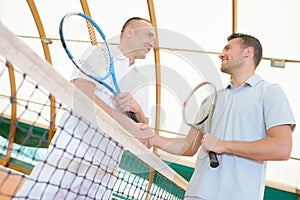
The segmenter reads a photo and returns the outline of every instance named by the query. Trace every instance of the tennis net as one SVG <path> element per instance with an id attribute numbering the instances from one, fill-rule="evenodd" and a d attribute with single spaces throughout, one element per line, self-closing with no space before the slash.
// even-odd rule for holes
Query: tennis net
<path id="1" fill-rule="evenodd" d="M 0 94 L 1 101 L 0 110 L 0 162 L 8 169 L 0 168 L 1 177 L 0 182 L 0 198 L 14 199 L 92 199 L 183 199 L 186 188 L 188 183 L 164 162 L 145 147 L 127 131 L 83 93 L 66 80 L 48 63 L 42 59 L 3 25 L 0 22 L 0 56 L 2 54 L 0 70 L 0 82 L 6 87 L 1 87 Z M 51 140 L 51 144 L 47 141 Z"/>

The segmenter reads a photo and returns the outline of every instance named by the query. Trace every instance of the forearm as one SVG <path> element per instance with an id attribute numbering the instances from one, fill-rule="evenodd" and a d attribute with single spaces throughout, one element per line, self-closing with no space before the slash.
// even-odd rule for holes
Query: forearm
<path id="1" fill-rule="evenodd" d="M 167 152 L 172 154 L 179 155 L 185 155 L 186 150 L 187 151 L 188 145 L 185 141 L 184 138 L 168 138 L 158 135 L 157 135 L 150 139 L 150 142 L 151 146 L 154 146 Z"/>
<path id="2" fill-rule="evenodd" d="M 224 153 L 232 154 L 254 160 L 262 161 L 271 160 L 285 160 L 289 159 L 290 154 L 288 149 L 283 146 L 279 146 L 281 145 L 279 144 L 276 146 L 267 140 L 270 140 L 268 139 L 264 139 L 266 140 L 262 140 L 254 142 L 226 142 L 225 149 Z"/>
<path id="3" fill-rule="evenodd" d="M 150 146 L 154 146 L 167 152 L 172 154 L 186 156 L 193 156 L 197 151 L 201 143 L 202 133 L 198 132 L 198 130 L 193 128 L 192 128 L 187 136 L 183 138 L 168 138 L 158 135 L 156 135 L 149 140 Z"/>
<path id="4" fill-rule="evenodd" d="M 140 126 L 124 114 L 113 109 L 109 106 L 106 104 L 99 98 L 94 94 L 95 88 L 96 86 L 91 82 L 86 80 L 80 79 L 76 79 L 72 81 L 73 84 L 81 90 L 88 96 L 100 107 L 113 118 L 127 130 L 136 137 L 149 137 L 153 135 L 153 132 L 148 128 L 144 129 L 140 129 Z"/>
<path id="5" fill-rule="evenodd" d="M 142 110 L 140 108 L 138 112 L 135 112 L 135 114 L 138 119 L 140 123 L 148 124 L 149 122 L 148 118 L 146 118 Z"/>
<path id="6" fill-rule="evenodd" d="M 254 160 L 262 161 L 271 160 L 285 160 L 289 159 L 292 147 L 292 142 L 291 131 L 288 126 L 281 126 L 279 132 L 275 133 L 270 133 L 268 137 L 264 139 L 251 142 L 229 141 L 225 141 L 219 140 L 216 146 L 213 150 L 218 153 L 222 153 L 231 154 L 243 157 Z"/>
<path id="7" fill-rule="evenodd" d="M 126 115 L 113 109 L 102 101 L 102 100 L 97 97 L 95 97 L 95 101 L 96 103 L 122 126 L 128 131 L 135 137 L 142 138 L 147 138 L 153 136 L 154 134 L 150 128 L 148 127 L 144 129 L 141 129 L 140 126 L 131 119 Z"/>

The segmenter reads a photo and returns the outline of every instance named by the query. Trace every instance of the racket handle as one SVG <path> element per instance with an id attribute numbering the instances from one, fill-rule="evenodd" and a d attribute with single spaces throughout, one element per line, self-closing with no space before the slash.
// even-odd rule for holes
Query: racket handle
<path id="1" fill-rule="evenodd" d="M 213 168 L 215 168 L 219 166 L 219 162 L 217 156 L 215 152 L 209 151 L 211 152 L 208 152 L 209 157 L 210 161 L 210 166 Z"/>
<path id="2" fill-rule="evenodd" d="M 134 121 L 138 123 L 139 121 L 136 116 L 134 112 L 126 112 L 127 116 L 130 118 Z"/>

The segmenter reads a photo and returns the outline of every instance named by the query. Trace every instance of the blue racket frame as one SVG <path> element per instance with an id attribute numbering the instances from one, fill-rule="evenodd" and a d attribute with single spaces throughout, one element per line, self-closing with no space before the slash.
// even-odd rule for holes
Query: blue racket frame
<path id="1" fill-rule="evenodd" d="M 59 32 L 61 41 L 64 48 L 68 56 L 77 68 L 83 73 L 92 79 L 100 83 L 112 92 L 113 95 L 115 96 L 120 93 L 120 89 L 116 79 L 116 75 L 115 72 L 113 59 L 110 50 L 109 46 L 106 40 L 106 37 L 104 33 L 94 20 L 92 19 L 88 16 L 82 13 L 78 12 L 71 12 L 67 14 L 66 14 L 61 21 L 59 28 Z M 110 69 L 106 76 L 102 78 L 91 75 L 92 74 L 87 74 L 82 70 L 80 68 L 81 63 L 75 59 L 66 44 L 63 32 L 64 20 L 68 17 L 76 15 L 80 16 L 84 18 L 92 24 L 100 34 L 108 51 L 110 63 Z M 111 75 L 115 89 L 115 90 L 109 85 L 103 81 Z M 136 122 L 140 122 L 139 121 L 136 116 L 133 112 L 126 112 L 127 116 L 129 117 Z"/>
<path id="2" fill-rule="evenodd" d="M 67 54 L 72 61 L 78 69 L 89 77 L 102 84 L 114 94 L 114 96 L 115 96 L 120 93 L 120 89 L 116 79 L 116 78 L 113 59 L 110 51 L 109 46 L 106 40 L 106 37 L 104 33 L 94 20 L 92 19 L 88 16 L 82 13 L 78 12 L 73 12 L 66 14 L 63 18 L 60 25 L 59 30 L 60 35 L 63 46 Z M 63 30 L 64 22 L 63 24 L 64 19 L 74 15 L 77 15 L 82 17 L 89 21 L 96 29 L 100 34 L 108 51 L 110 63 L 110 69 L 106 76 L 102 78 L 97 77 L 90 74 L 86 74 L 85 72 L 80 69 L 79 65 L 81 65 L 81 63 L 76 60 L 72 54 L 64 41 L 65 41 Z M 110 76 L 111 74 L 112 78 L 115 88 L 115 90 L 109 85 L 104 81 Z"/>

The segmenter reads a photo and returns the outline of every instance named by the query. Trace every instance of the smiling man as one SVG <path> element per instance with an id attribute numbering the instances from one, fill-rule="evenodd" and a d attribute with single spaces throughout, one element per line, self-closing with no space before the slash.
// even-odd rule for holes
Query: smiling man
<path id="1" fill-rule="evenodd" d="M 292 149 L 292 132 L 295 127 L 295 122 L 292 111 L 285 93 L 279 85 L 270 83 L 262 79 L 255 71 L 262 58 L 262 47 L 258 39 L 252 36 L 245 34 L 233 34 L 228 37 L 228 41 L 219 57 L 221 60 L 221 71 L 230 75 L 231 79 L 226 88 L 218 91 L 216 104 L 211 123 L 211 133 L 203 135 L 206 131 L 202 128 L 200 132 L 195 128 L 191 128 L 188 134 L 185 138 L 167 138 L 157 135 L 149 139 L 150 146 L 155 146 L 168 152 L 173 154 L 190 156 L 198 153 L 197 160 L 194 173 L 190 181 L 185 198 L 187 200 L 262 200 L 264 195 L 266 167 L 266 161 L 271 160 L 288 160 Z M 216 152 L 220 163 L 219 168 L 210 168 L 208 156 L 203 156 L 203 152 L 212 151 Z"/>

